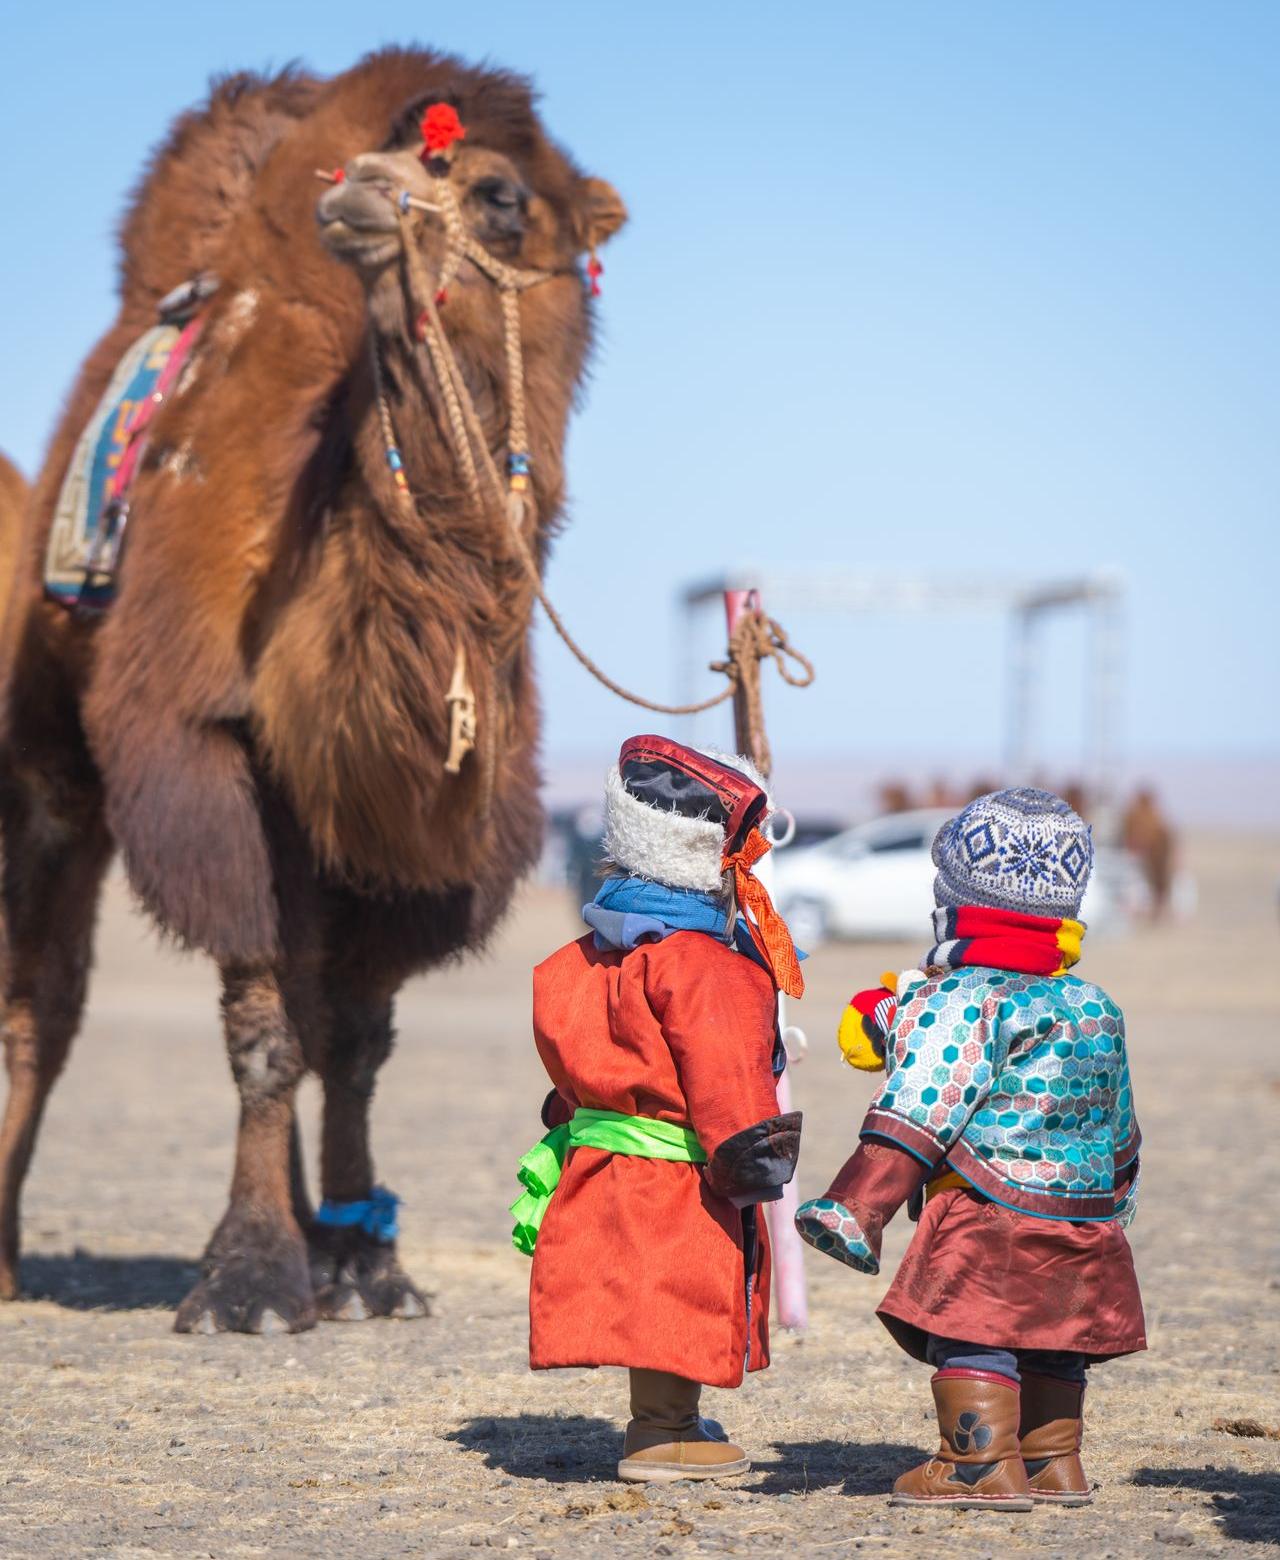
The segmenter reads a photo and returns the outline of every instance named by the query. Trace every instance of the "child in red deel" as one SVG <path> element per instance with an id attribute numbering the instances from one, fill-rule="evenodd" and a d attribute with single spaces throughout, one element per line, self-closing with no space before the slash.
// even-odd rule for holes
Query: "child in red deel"
<path id="1" fill-rule="evenodd" d="M 615 871 L 583 914 L 592 931 L 553 955 L 534 971 L 534 1024 L 537 1047 L 554 1087 L 543 1112 L 550 1134 L 521 1163 L 526 1195 L 514 1205 L 517 1246 L 532 1250 L 530 1359 L 533 1369 L 593 1365 L 629 1367 L 631 1409 L 618 1476 L 629 1480 L 702 1479 L 745 1472 L 749 1460 L 699 1411 L 701 1384 L 731 1388 L 768 1363 L 769 1247 L 758 1205 L 776 1198 L 795 1172 L 801 1116 L 778 1114 L 775 1077 L 784 1059 L 777 1032 L 777 992 L 802 990 L 796 950 L 750 867 L 769 847 L 760 830 L 770 806 L 764 786 L 745 760 L 706 754 L 659 737 L 636 737 L 625 743 L 607 784 L 605 851 Z"/>
<path id="2" fill-rule="evenodd" d="M 795 1222 L 806 1241 L 861 1272 L 878 1272 L 882 1228 L 903 1204 L 924 1205 L 914 1237 L 878 1315 L 907 1353 L 936 1367 L 932 1385 L 942 1442 L 932 1458 L 897 1479 L 892 1504 L 1028 1511 L 1037 1503 L 1079 1506 L 1093 1499 L 1080 1459 L 1085 1371 L 1090 1364 L 1146 1348 L 1142 1307 L 1125 1229 L 1136 1208 L 1139 1139 L 1127 1062 L 1123 1014 L 1105 991 L 1072 975 L 1085 929 L 1077 916 L 1094 860 L 1090 830 L 1064 801 L 1042 790 L 1014 789 L 980 797 L 942 827 L 935 841 L 935 943 L 918 968 L 854 999 L 841 1030 L 841 1046 L 852 1065 L 888 1072 L 860 1128 L 861 1143 L 824 1196 L 801 1206 Z"/>

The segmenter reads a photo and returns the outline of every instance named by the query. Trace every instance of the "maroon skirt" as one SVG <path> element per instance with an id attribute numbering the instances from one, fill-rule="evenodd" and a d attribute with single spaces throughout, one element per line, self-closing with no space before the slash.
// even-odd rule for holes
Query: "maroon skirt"
<path id="1" fill-rule="evenodd" d="M 924 1361 L 928 1334 L 997 1348 L 1079 1352 L 1096 1361 L 1146 1349 L 1143 1310 L 1129 1244 L 1116 1222 L 1086 1223 L 1034 1217 L 1001 1206 L 968 1189 L 948 1189 L 928 1199 L 913 1239 L 877 1314 L 905 1352 Z"/>

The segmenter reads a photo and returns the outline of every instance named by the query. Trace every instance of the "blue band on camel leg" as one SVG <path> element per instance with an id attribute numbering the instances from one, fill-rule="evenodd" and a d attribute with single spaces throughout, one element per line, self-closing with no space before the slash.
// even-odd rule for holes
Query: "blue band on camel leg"
<path id="1" fill-rule="evenodd" d="M 397 1210 L 401 1200 L 396 1194 L 381 1186 L 375 1186 L 368 1199 L 345 1202 L 325 1198 L 316 1213 L 314 1221 L 319 1225 L 334 1228 L 356 1228 L 385 1244 L 395 1240 L 398 1234 Z"/>

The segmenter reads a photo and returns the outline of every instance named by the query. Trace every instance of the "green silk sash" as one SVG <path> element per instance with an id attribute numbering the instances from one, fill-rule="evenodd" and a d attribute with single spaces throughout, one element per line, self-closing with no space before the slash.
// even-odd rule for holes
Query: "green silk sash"
<path id="1" fill-rule="evenodd" d="M 555 1128 L 520 1159 L 516 1176 L 525 1190 L 509 1208 L 516 1222 L 512 1234 L 513 1245 L 525 1255 L 531 1255 L 551 1197 L 559 1182 L 567 1153 L 575 1147 L 593 1147 L 614 1154 L 687 1163 L 704 1163 L 707 1157 L 692 1129 L 656 1119 L 600 1110 L 578 1108 L 568 1124 Z"/>

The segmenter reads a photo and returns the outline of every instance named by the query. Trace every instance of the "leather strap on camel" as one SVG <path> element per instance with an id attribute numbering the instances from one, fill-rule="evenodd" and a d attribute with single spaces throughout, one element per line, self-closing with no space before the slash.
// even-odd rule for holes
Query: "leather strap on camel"
<path id="1" fill-rule="evenodd" d="M 400 223 L 408 306 L 416 340 L 428 358 L 445 407 L 450 443 L 472 505 L 501 519 L 498 560 L 511 553 L 559 637 L 582 666 L 607 689 L 629 703 L 670 716 L 699 714 L 730 700 L 740 688 L 745 696 L 752 727 L 763 737 L 758 668 L 762 659 L 772 659 L 786 683 L 806 687 L 814 680 L 813 664 L 790 644 L 780 625 L 758 612 L 744 614 L 731 639 L 726 659 L 710 668 L 727 676 L 727 686 L 709 699 L 673 706 L 643 698 L 608 676 L 578 644 L 546 594 L 532 540 L 536 533 L 526 412 L 519 294 L 558 273 L 511 267 L 492 254 L 467 232 L 448 173 L 450 159 L 466 132 L 450 104 L 429 106 L 423 118 L 423 162 L 436 177 L 439 202 L 420 201 L 405 191 L 393 197 Z M 502 308 L 508 398 L 507 473 L 503 480 L 440 315 L 449 284 L 466 258 L 497 287 Z M 451 717 L 447 773 L 459 774 L 464 756 L 481 740 L 482 809 L 487 811 L 497 747 L 480 714 L 460 643 L 447 699 Z M 417 513 L 394 428 L 376 337 L 370 333 L 371 357 L 379 420 L 398 502 L 410 513 Z M 415 212 L 438 214 L 446 233 L 445 257 L 433 286 L 414 240 Z M 596 295 L 601 268 L 593 252 L 588 267 L 591 290 Z M 330 181 L 341 175 L 318 173 Z M 790 672 L 788 659 L 800 669 Z"/>

